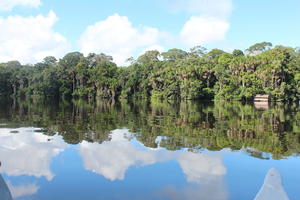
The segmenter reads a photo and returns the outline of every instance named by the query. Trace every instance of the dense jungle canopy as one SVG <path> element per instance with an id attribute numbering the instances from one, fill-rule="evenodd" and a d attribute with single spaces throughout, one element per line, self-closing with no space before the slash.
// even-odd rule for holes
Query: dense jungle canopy
<path id="1" fill-rule="evenodd" d="M 0 96 L 52 98 L 84 98 L 92 100 L 105 98 L 110 99 L 130 98 L 139 99 L 165 99 L 180 100 L 203 99 L 242 100 L 252 100 L 256 94 L 269 94 L 274 101 L 294 101 L 300 99 L 300 51 L 296 48 L 281 46 L 272 47 L 272 43 L 262 42 L 254 45 L 243 51 L 235 50 L 231 53 L 218 49 L 213 49 L 209 51 L 203 47 L 199 46 L 192 48 L 188 52 L 175 48 L 161 53 L 155 50 L 146 52 L 136 59 L 128 58 L 129 67 L 118 67 L 113 61 L 113 57 L 103 54 L 96 54 L 92 53 L 86 56 L 78 52 L 69 53 L 59 60 L 52 56 L 47 57 L 41 62 L 31 65 L 23 65 L 16 61 L 12 61 L 0 64 Z"/>

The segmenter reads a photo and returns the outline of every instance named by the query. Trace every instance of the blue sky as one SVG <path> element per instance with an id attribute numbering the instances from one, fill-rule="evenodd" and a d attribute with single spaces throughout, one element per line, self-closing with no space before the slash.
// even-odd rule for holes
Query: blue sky
<path id="1" fill-rule="evenodd" d="M 280 44 L 295 47 L 300 46 L 300 28 L 299 24 L 300 18 L 300 0 L 253 0 L 249 1 L 241 0 L 76 0 L 0 0 L 0 62 L 17 59 L 25 63 L 32 63 L 37 62 L 47 55 L 53 55 L 59 58 L 69 51 L 80 51 L 86 54 L 90 52 L 111 54 L 118 64 L 124 64 L 125 59 L 131 56 L 136 57 L 145 51 L 155 49 L 162 51 L 175 47 L 187 50 L 193 46 L 200 45 L 210 48 L 218 48 L 230 51 L 237 48 L 243 50 L 256 42 L 267 41 L 271 42 L 275 45 Z"/>

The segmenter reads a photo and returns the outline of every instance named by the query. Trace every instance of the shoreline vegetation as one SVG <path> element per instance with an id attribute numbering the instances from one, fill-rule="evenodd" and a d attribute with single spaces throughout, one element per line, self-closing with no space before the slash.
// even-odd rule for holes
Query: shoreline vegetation
<path id="1" fill-rule="evenodd" d="M 228 53 L 219 49 L 213 49 L 209 52 L 203 47 L 199 46 L 192 48 L 188 52 L 174 48 L 162 53 L 154 50 L 146 52 L 136 59 L 130 58 L 126 60 L 131 64 L 127 67 L 119 67 L 113 62 L 113 58 L 109 55 L 92 53 L 86 56 L 78 52 L 69 53 L 59 60 L 52 56 L 47 57 L 41 62 L 31 65 L 23 65 L 16 61 L 12 61 L 0 64 L 0 97 L 15 97 L 70 99 L 88 99 L 92 101 L 99 99 L 108 99 L 112 100 L 123 99 L 182 100 L 196 100 L 200 99 L 213 100 L 229 100 L 252 101 L 256 95 L 261 94 L 269 95 L 272 101 L 296 101 L 300 99 L 300 49 L 282 46 L 272 47 L 272 43 L 262 42 L 249 47 L 245 52 L 238 50 Z"/>
<path id="2" fill-rule="evenodd" d="M 154 148 L 165 148 L 172 151 L 186 148 L 191 152 L 212 151 L 220 151 L 225 148 L 234 151 L 242 151 L 250 156 L 262 159 L 284 159 L 291 156 L 300 157 L 300 107 L 294 103 L 289 104 L 281 103 L 271 104 L 269 109 L 258 109 L 250 103 L 218 101 L 207 103 L 188 101 L 183 101 L 175 103 L 171 103 L 158 101 L 154 102 L 139 101 L 135 103 L 129 102 L 125 100 L 112 102 L 102 101 L 91 104 L 83 100 L 63 101 L 33 102 L 24 100 L 15 102 L 11 99 L 7 99 L 6 103 L 0 100 L 0 104 L 5 106 L 0 111 L 0 128 L 37 127 L 42 128 L 42 133 L 51 136 L 56 134 L 61 135 L 67 144 L 78 144 L 84 141 L 102 143 L 111 139 L 110 134 L 112 130 L 127 128 L 136 138 L 140 142 L 147 147 Z"/>

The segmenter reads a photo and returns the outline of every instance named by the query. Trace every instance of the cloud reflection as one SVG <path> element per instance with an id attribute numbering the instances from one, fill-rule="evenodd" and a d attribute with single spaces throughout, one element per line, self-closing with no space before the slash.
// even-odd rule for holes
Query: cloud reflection
<path id="1" fill-rule="evenodd" d="M 39 187 L 34 183 L 19 185 L 14 185 L 9 182 L 7 184 L 10 191 L 12 195 L 13 199 L 17 199 L 17 198 L 29 196 L 33 195 L 37 193 L 39 189 Z"/>
<path id="2" fill-rule="evenodd" d="M 125 138 L 130 138 L 130 133 L 126 129 L 122 130 L 116 130 L 111 133 L 111 141 L 105 142 L 101 144 L 84 142 L 79 145 L 78 149 L 83 159 L 85 169 L 99 174 L 112 181 L 117 180 L 124 180 L 126 172 L 130 166 L 141 166 L 150 165 L 159 162 L 165 162 L 171 160 L 176 160 L 179 164 L 182 170 L 191 186 L 179 189 L 170 187 L 162 190 L 159 194 L 172 199 L 202 199 L 223 200 L 228 199 L 228 195 L 226 189 L 223 178 L 226 173 L 226 169 L 223 164 L 220 156 L 178 151 L 177 152 L 173 152 L 162 150 L 155 150 L 134 144 Z"/>
<path id="3" fill-rule="evenodd" d="M 102 144 L 95 143 L 91 143 L 84 141 L 77 146 L 79 153 L 83 160 L 84 168 L 95 173 L 99 174 L 112 181 L 125 179 L 126 173 L 129 168 L 135 166 L 145 166 L 161 162 L 165 162 L 176 159 L 188 183 L 186 187 L 182 188 L 170 187 L 164 188 L 159 192 L 159 196 L 166 197 L 170 199 L 203 199 L 222 200 L 229 199 L 223 179 L 226 173 L 226 169 L 223 164 L 220 156 L 181 151 L 168 151 L 160 148 L 156 149 L 148 148 L 142 144 L 135 140 L 128 140 L 135 137 L 126 129 L 112 131 L 110 141 L 103 142 Z M 38 130 L 34 128 L 0 129 L 0 156 L 2 164 L 0 172 L 8 174 L 10 176 L 29 175 L 37 177 L 46 177 L 49 181 L 53 179 L 54 175 L 50 169 L 50 164 L 52 159 L 67 148 L 67 144 L 63 140 L 61 136 L 48 136 L 34 131 Z M 17 198 L 36 194 L 39 188 L 36 184 L 32 183 L 25 185 L 13 185 L 8 183 L 10 189 L 14 197 Z"/>
<path id="4" fill-rule="evenodd" d="M 46 177 L 50 181 L 54 176 L 50 169 L 50 164 L 52 159 L 65 149 L 67 145 L 63 140 L 61 136 L 49 136 L 33 131 L 40 130 L 38 129 L 29 127 L 27 128 L 21 128 L 13 129 L 0 128 L 0 157 L 2 164 L 0 169 L 0 173 L 5 173 L 10 176 L 14 176 L 27 175 L 38 177 Z"/>
<path id="5" fill-rule="evenodd" d="M 161 193 L 162 196 L 170 198 L 170 199 L 183 200 L 187 199 L 192 200 L 224 200 L 228 199 L 228 194 L 224 180 L 224 176 L 226 173 L 226 169 L 223 164 L 220 156 L 216 156 L 189 152 L 185 152 L 177 156 L 177 160 L 182 168 L 183 172 L 186 176 L 187 181 L 192 184 L 183 188 L 168 187 L 163 189 Z"/>
<path id="6" fill-rule="evenodd" d="M 83 159 L 85 169 L 89 170 L 102 175 L 106 178 L 112 181 L 117 180 L 123 180 L 125 176 L 127 169 L 131 166 L 141 166 L 148 165 L 152 164 L 156 162 L 156 156 L 151 152 L 149 152 L 138 150 L 126 139 L 129 133 L 128 131 L 117 130 L 112 133 L 111 137 L 111 141 L 105 142 L 100 145 L 98 143 L 94 143 L 82 142 L 79 146 L 79 152 Z"/>
<path id="7" fill-rule="evenodd" d="M 184 173 L 187 177 L 187 181 L 190 182 L 199 183 L 205 181 L 210 181 L 205 179 L 210 178 L 211 180 L 211 176 L 216 176 L 214 177 L 222 176 L 226 174 L 226 169 L 223 165 L 221 158 L 219 156 L 215 156 L 203 154 L 194 153 L 190 152 L 185 152 L 180 154 L 177 158 L 178 161 Z"/>

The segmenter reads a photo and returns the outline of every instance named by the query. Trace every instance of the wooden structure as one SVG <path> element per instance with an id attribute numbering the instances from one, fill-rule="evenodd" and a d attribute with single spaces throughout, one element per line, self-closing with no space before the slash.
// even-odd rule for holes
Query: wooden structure
<path id="1" fill-rule="evenodd" d="M 255 102 L 269 102 L 270 100 L 270 95 L 266 94 L 262 95 L 256 95 L 254 99 Z"/>
<path id="2" fill-rule="evenodd" d="M 256 109 L 265 110 L 267 110 L 269 107 L 270 95 L 266 94 L 262 95 L 256 95 L 254 99 L 254 105 Z"/>
<path id="3" fill-rule="evenodd" d="M 256 109 L 263 110 L 268 110 L 269 108 L 269 102 L 256 101 L 255 103 L 254 101 L 254 106 Z"/>

